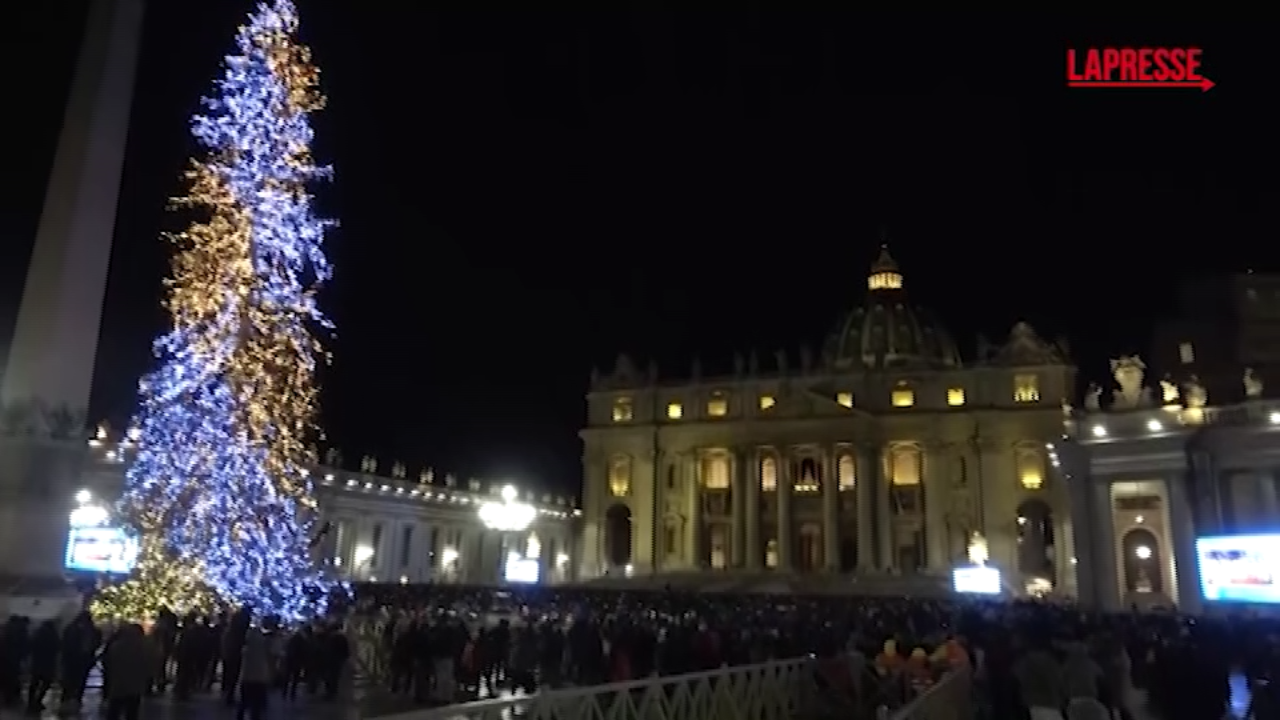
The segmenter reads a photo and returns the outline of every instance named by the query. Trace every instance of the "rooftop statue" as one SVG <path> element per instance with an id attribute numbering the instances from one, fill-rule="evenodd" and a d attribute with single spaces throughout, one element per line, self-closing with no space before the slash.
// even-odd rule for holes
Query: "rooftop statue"
<path id="1" fill-rule="evenodd" d="M 1113 392 L 1113 409 L 1126 410 L 1152 406 L 1150 388 L 1143 386 L 1146 366 L 1138 355 L 1126 356 L 1111 360 L 1110 365 L 1117 387 Z"/>

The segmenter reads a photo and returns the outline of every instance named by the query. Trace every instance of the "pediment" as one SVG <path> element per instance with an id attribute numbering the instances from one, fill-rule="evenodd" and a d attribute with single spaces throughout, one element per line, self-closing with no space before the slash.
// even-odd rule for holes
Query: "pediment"
<path id="1" fill-rule="evenodd" d="M 991 357 L 990 364 L 1004 366 L 1066 365 L 1066 359 L 1058 347 L 1043 340 L 1027 322 L 1018 322 L 1011 330 L 1007 340 Z"/>

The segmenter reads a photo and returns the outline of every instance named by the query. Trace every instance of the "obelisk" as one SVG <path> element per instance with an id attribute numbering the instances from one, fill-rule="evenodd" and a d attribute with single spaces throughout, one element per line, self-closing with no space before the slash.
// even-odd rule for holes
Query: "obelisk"
<path id="1" fill-rule="evenodd" d="M 70 509 L 84 460 L 85 446 L 83 435 L 94 369 L 142 31 L 144 0 L 91 0 L 89 15 L 50 177 L 0 393 L 0 576 L 60 578 Z"/>

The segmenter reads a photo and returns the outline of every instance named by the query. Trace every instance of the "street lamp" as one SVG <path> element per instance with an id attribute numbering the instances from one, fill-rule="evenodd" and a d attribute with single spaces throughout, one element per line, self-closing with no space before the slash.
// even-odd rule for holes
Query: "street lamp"
<path id="1" fill-rule="evenodd" d="M 105 526 L 109 519 L 109 512 L 107 508 L 94 502 L 92 495 L 87 489 L 82 489 L 75 494 L 77 507 L 70 512 L 69 519 L 72 528 L 85 528 Z"/>
<path id="2" fill-rule="evenodd" d="M 507 533 L 523 532 L 532 524 L 536 516 L 536 509 L 531 505 L 517 501 L 517 492 L 513 486 L 507 485 L 502 490 L 502 502 L 486 502 L 481 505 L 478 512 L 481 522 L 489 529 Z"/>
<path id="3" fill-rule="evenodd" d="M 508 536 L 525 532 L 535 520 L 537 511 L 532 505 L 518 501 L 518 493 L 512 485 L 505 485 L 501 491 L 501 502 L 485 502 L 479 507 L 478 514 L 481 521 L 486 528 L 502 533 L 504 540 L 503 545 L 509 548 L 513 546 Z M 503 573 L 504 577 L 514 567 L 513 562 L 519 562 L 523 560 L 517 552 L 508 552 L 506 559 L 506 566 Z"/>

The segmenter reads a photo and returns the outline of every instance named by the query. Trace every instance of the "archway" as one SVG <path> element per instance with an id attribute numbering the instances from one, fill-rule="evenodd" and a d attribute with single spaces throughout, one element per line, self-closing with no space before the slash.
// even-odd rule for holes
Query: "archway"
<path id="1" fill-rule="evenodd" d="M 799 535 L 799 569 L 803 572 L 813 572 L 822 569 L 823 565 L 822 529 L 815 524 L 806 524 L 801 527 Z"/>
<path id="2" fill-rule="evenodd" d="M 1126 591 L 1132 593 L 1147 593 L 1158 594 L 1163 593 L 1162 550 L 1157 536 L 1146 528 L 1133 528 L 1124 535 L 1121 544 L 1123 573 Z"/>
<path id="3" fill-rule="evenodd" d="M 621 504 L 611 506 L 606 514 L 605 542 L 606 560 L 611 567 L 624 567 L 630 564 L 632 559 L 632 513 L 628 507 Z"/>
<path id="4" fill-rule="evenodd" d="M 1017 508 L 1017 556 L 1019 572 L 1026 576 L 1046 578 L 1053 583 L 1056 579 L 1053 558 L 1055 541 L 1052 511 L 1048 504 L 1042 500 L 1034 498 L 1022 502 Z"/>

